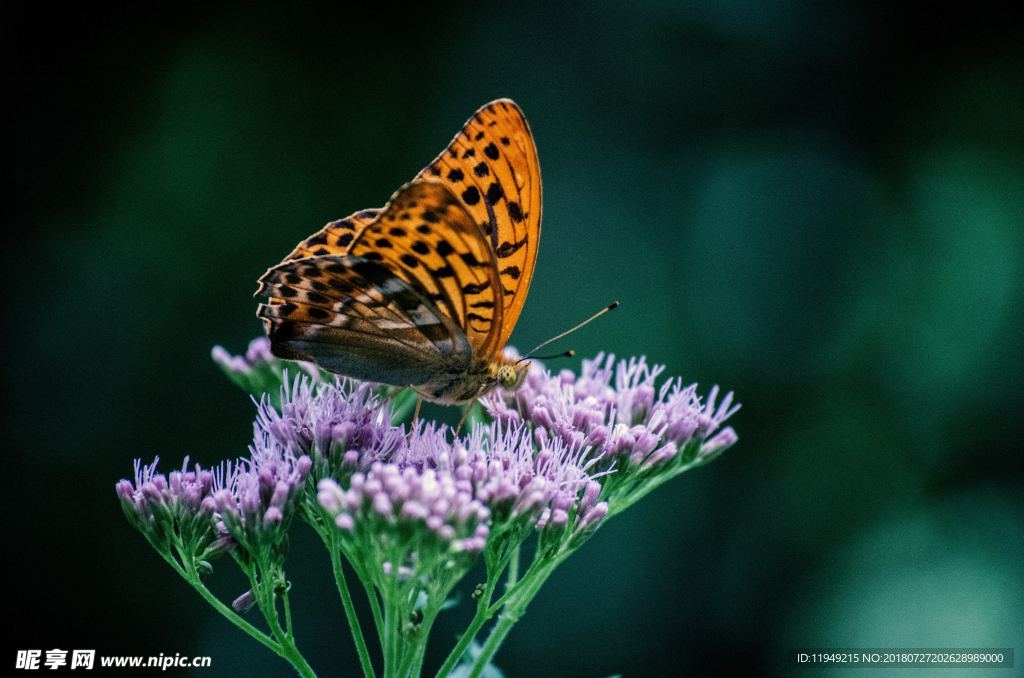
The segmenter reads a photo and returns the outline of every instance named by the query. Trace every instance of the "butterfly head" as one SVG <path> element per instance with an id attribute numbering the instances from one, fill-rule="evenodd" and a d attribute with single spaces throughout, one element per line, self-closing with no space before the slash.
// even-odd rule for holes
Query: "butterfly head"
<path id="1" fill-rule="evenodd" d="M 504 389 L 514 391 L 518 389 L 524 381 L 531 363 L 523 360 L 513 362 L 495 361 L 491 363 L 489 371 L 492 382 Z"/>

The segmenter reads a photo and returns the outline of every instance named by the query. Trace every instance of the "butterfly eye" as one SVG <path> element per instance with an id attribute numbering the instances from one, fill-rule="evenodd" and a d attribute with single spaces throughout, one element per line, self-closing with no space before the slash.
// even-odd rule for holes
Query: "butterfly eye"
<path id="1" fill-rule="evenodd" d="M 510 365 L 505 365 L 499 369 L 497 377 L 499 384 L 504 388 L 511 389 L 517 386 L 519 381 L 516 369 Z"/>

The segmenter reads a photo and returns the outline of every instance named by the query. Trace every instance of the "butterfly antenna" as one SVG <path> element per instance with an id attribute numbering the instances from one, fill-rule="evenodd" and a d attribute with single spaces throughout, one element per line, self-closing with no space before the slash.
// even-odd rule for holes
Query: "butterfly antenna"
<path id="1" fill-rule="evenodd" d="M 531 355 L 527 357 L 530 359 L 546 360 L 560 358 L 570 358 L 576 355 L 576 351 L 571 349 L 569 350 L 555 354 L 543 356 Z M 520 360 L 528 359 L 524 358 Z"/>
<path id="2" fill-rule="evenodd" d="M 618 307 L 620 303 L 616 301 L 575 326 L 541 343 L 525 355 L 521 360 L 524 360 L 536 357 L 535 352 L 547 345 L 570 334 L 583 327 L 604 314 Z M 559 354 L 551 357 L 560 357 L 566 354 Z M 569 351 L 570 356 L 574 354 L 574 351 Z"/>

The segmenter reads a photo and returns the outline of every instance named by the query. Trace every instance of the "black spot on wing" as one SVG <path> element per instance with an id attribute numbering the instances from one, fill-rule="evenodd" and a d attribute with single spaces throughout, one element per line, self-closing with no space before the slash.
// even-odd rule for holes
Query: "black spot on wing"
<path id="1" fill-rule="evenodd" d="M 524 239 L 515 243 L 504 242 L 496 249 L 496 253 L 499 258 L 505 258 L 510 256 L 513 254 L 526 244 L 527 241 L 524 237 Z"/>
<path id="2" fill-rule="evenodd" d="M 487 289 L 490 285 L 490 281 L 486 281 L 478 284 L 474 283 L 468 283 L 462 287 L 462 292 L 466 294 L 478 294 Z"/>
<path id="3" fill-rule="evenodd" d="M 462 192 L 462 200 L 468 205 L 476 205 L 480 200 L 480 194 L 478 190 L 475 186 L 471 186 Z"/>
<path id="4" fill-rule="evenodd" d="M 521 208 L 518 202 L 514 201 L 507 201 L 507 210 L 511 219 L 515 222 L 522 222 L 524 218 Z"/>
<path id="5" fill-rule="evenodd" d="M 330 312 L 324 309 L 317 307 L 309 307 L 305 310 L 309 317 L 320 320 L 324 320 L 330 316 Z"/>
<path id="6" fill-rule="evenodd" d="M 502 186 L 497 182 L 492 182 L 487 190 L 486 199 L 488 204 L 493 205 L 500 201 L 504 194 Z"/>
<path id="7" fill-rule="evenodd" d="M 484 154 L 492 160 L 497 160 L 499 156 L 499 152 L 498 149 L 493 142 L 484 147 Z"/>

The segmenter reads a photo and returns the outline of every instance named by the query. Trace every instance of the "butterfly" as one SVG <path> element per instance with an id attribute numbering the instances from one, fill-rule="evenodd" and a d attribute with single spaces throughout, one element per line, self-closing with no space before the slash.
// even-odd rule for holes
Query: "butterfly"
<path id="1" fill-rule="evenodd" d="M 256 296 L 266 299 L 257 308 L 277 357 L 314 362 L 327 371 L 361 380 L 412 388 L 425 400 L 447 404 L 469 403 L 496 387 L 518 388 L 530 363 L 505 356 L 504 349 L 524 305 L 537 258 L 541 224 L 541 176 L 534 139 L 521 109 L 509 99 L 500 99 L 484 105 L 467 122 L 443 152 L 393 195 L 384 208 L 363 210 L 328 224 L 301 243 L 280 263 L 260 277 Z"/>

